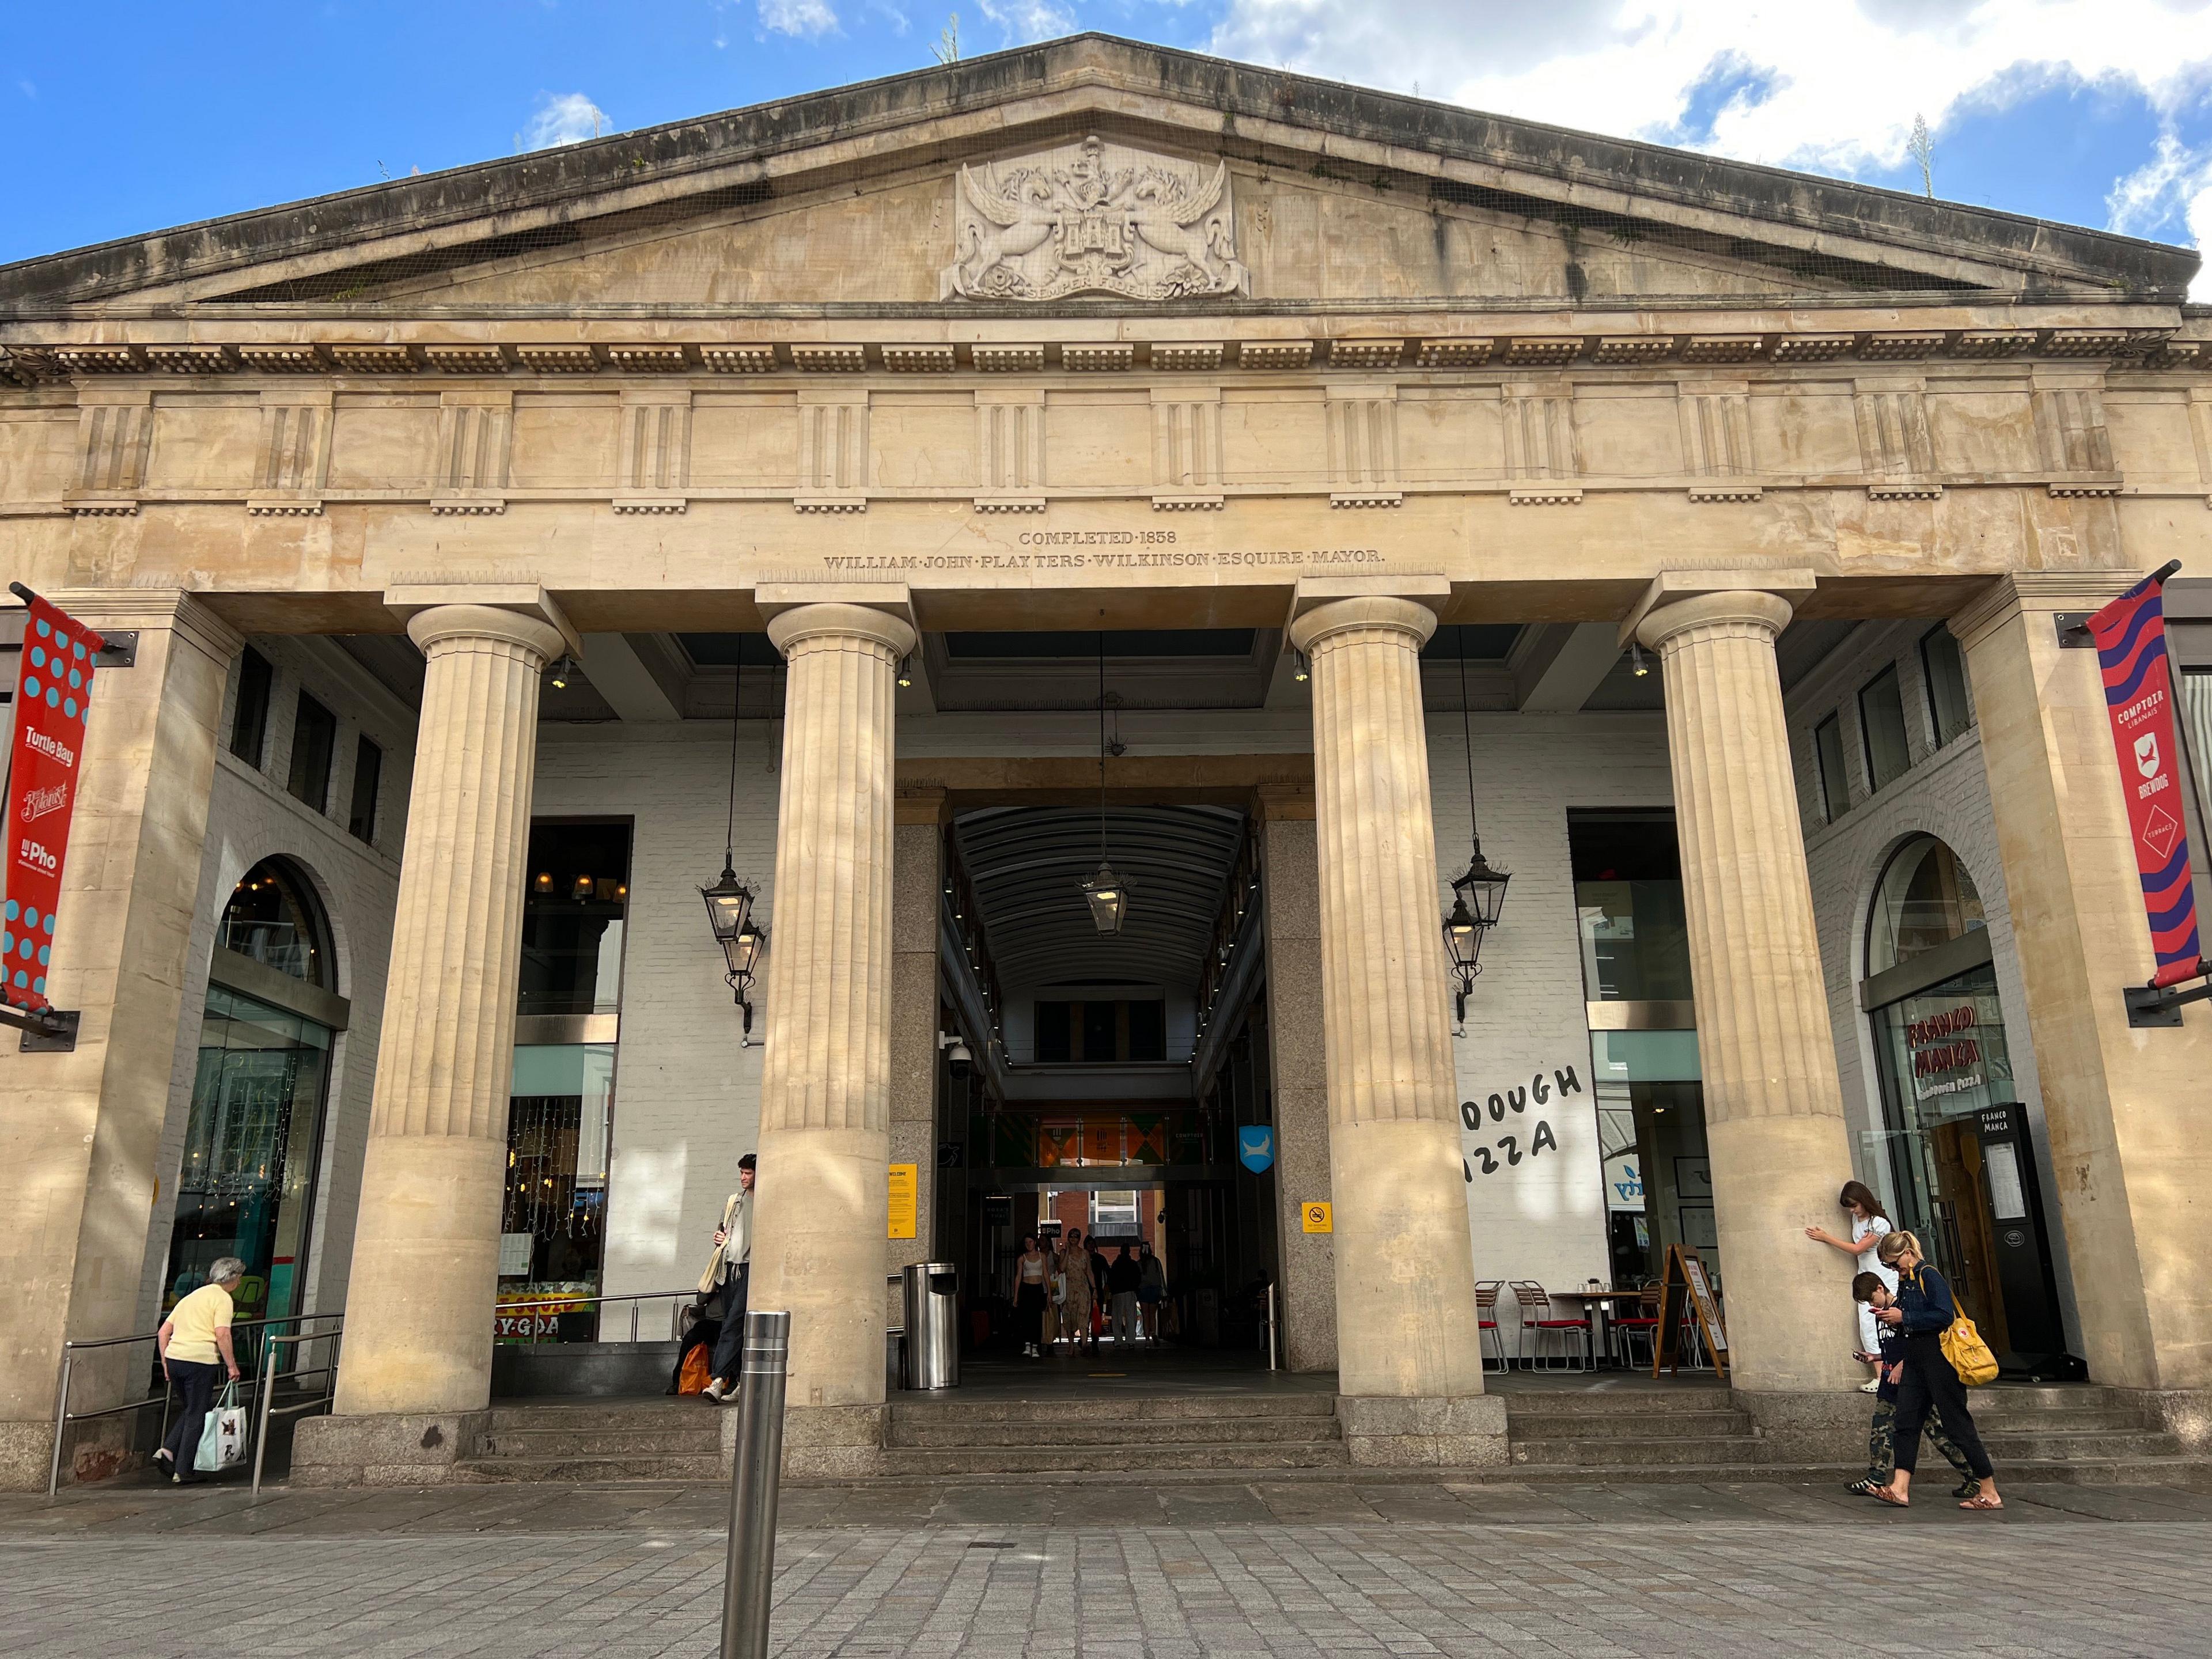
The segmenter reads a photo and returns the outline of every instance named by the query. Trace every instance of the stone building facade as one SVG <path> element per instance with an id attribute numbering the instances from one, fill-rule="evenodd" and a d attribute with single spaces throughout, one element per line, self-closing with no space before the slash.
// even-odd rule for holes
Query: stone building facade
<path id="1" fill-rule="evenodd" d="M 883 1273 L 970 1225 L 944 1040 L 969 1038 L 994 1112 L 1036 1080 L 1004 1047 L 1003 1003 L 1085 976 L 1000 983 L 1011 944 L 979 814 L 1096 808 L 1129 835 L 1214 836 L 1221 867 L 1195 927 L 1183 1080 L 1228 1077 L 1275 1130 L 1269 1218 L 1293 1364 L 1335 1370 L 1352 1455 L 1367 1462 L 1492 1462 L 1504 1453 L 1475 1309 L 1480 1279 L 1578 1286 L 1672 1239 L 1718 1253 L 1738 1395 L 1777 1437 L 1837 1432 L 1854 1375 L 1834 1263 L 1801 1237 L 1891 1133 L 1860 992 L 1871 896 L 1897 844 L 1930 834 L 1970 875 L 2037 1160 L 2069 1353 L 2202 1440 L 2212 1322 L 2203 1244 L 2205 1007 L 2138 1031 L 2122 999 L 2151 969 L 2094 655 L 2063 647 L 2060 623 L 2212 540 L 2212 323 L 2183 303 L 2193 252 L 1429 105 L 1093 36 L 0 268 L 0 547 L 15 577 L 137 647 L 94 708 L 54 986 L 82 1019 L 73 1050 L 0 1054 L 0 1193 L 19 1224 L 0 1243 L 0 1475 L 46 1479 L 62 1344 L 144 1329 L 173 1280 L 161 1205 L 191 1136 L 199 1008 L 232 889 L 270 855 L 313 879 L 346 962 L 307 1270 L 315 1304 L 346 1313 L 336 1415 L 301 1425 L 301 1464 L 326 1479 L 434 1480 L 468 1443 L 491 1392 L 501 1280 L 543 1279 L 514 1219 L 514 1100 L 570 1097 L 526 1068 L 592 1065 L 563 1177 L 596 1194 L 600 1293 L 635 1297 L 687 1285 L 742 1150 L 763 1158 L 755 1302 L 793 1311 L 793 1467 L 864 1473 L 882 1443 Z M 533 1013 L 540 833 L 619 823 L 623 872 L 576 875 L 576 902 L 621 922 L 599 1003 Z M 691 893 L 713 879 L 721 838 L 772 931 L 746 1033 Z M 1474 837 L 1514 878 L 1460 1019 L 1437 927 Z M 282 712 L 307 684 L 339 716 L 325 812 L 295 811 Z M 258 770 L 229 753 L 246 649 L 276 669 L 276 754 Z M 1669 905 L 1680 982 L 1620 991 L 1638 920 L 1611 903 Z M 1869 778 L 1856 700 L 1893 664 L 1904 769 Z M 1971 717 L 1938 745 L 1918 676 L 1930 632 L 1953 643 Z M 383 754 L 382 804 L 366 840 L 333 829 L 360 733 Z M 1668 1218 L 1621 1195 L 1656 1152 L 1676 1202 Z M 127 1365 L 87 1362 L 80 1407 L 131 1397 Z M 1820 722 L 1841 708 L 1845 799 L 1821 782 Z M 900 1238 L 885 1171 L 914 1165 L 921 1224 Z M 69 1459 L 90 1470 L 112 1445 L 73 1425 Z M 1698 1115 L 1694 1139 L 1650 1127 L 1672 1103 Z"/>

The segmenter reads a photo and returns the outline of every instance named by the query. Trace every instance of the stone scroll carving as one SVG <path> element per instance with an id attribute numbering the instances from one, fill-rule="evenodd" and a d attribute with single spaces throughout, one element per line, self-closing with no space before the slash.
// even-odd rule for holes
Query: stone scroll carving
<path id="1" fill-rule="evenodd" d="M 1249 271 L 1236 256 L 1234 216 L 1225 162 L 1211 168 L 1109 143 L 1093 134 L 1080 142 L 1012 161 L 961 168 L 955 187 L 956 261 L 943 272 L 944 293 L 969 298 L 1047 301 L 1090 293 L 1153 301 L 1242 293 L 1249 289 Z"/>

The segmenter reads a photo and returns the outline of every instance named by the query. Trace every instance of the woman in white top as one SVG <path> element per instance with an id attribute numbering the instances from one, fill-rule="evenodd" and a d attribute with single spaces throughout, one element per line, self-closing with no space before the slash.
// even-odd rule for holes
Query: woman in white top
<path id="1" fill-rule="evenodd" d="M 1024 1249 L 1017 1265 L 1017 1328 L 1024 1334 L 1024 1356 L 1034 1358 L 1042 1358 L 1043 1325 L 1049 1310 L 1048 1282 L 1054 1268 L 1053 1256 L 1044 1249 L 1036 1236 L 1024 1237 Z"/>
<path id="2" fill-rule="evenodd" d="M 1805 1228 L 1808 1238 L 1833 1247 L 1855 1260 L 1851 1273 L 1873 1272 L 1893 1297 L 1897 1295 L 1898 1276 L 1895 1269 L 1881 1262 L 1877 1250 L 1882 1238 L 1892 1231 L 1891 1224 L 1880 1212 L 1879 1200 L 1865 1184 L 1855 1180 L 1844 1183 L 1838 1200 L 1852 1219 L 1850 1240 L 1846 1241 L 1816 1225 Z M 1860 1352 L 1873 1362 L 1875 1376 L 1861 1386 L 1861 1392 L 1874 1393 L 1880 1388 L 1879 1335 L 1870 1307 L 1857 1304 L 1857 1316 L 1861 1338 Z"/>

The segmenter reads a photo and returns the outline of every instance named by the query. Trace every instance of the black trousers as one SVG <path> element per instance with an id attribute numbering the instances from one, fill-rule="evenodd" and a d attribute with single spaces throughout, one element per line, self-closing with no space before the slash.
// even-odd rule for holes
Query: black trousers
<path id="1" fill-rule="evenodd" d="M 712 1375 L 727 1386 L 736 1384 L 742 1364 L 744 1319 L 749 1297 L 749 1263 L 738 1264 L 733 1275 L 724 1282 L 718 1293 L 722 1305 L 721 1324 L 711 1362 Z"/>
<path id="2" fill-rule="evenodd" d="M 1968 1407 L 1966 1389 L 1942 1349 L 1937 1334 L 1908 1335 L 1904 1342 L 1905 1357 L 1895 1420 L 1895 1468 L 1909 1474 L 1915 1471 L 1921 1435 L 1932 1406 L 1942 1425 L 1965 1455 L 1970 1472 L 1978 1478 L 1987 1479 L 1995 1473 Z"/>
<path id="3" fill-rule="evenodd" d="M 172 1359 L 167 1363 L 170 1377 L 179 1396 L 179 1410 L 162 1443 L 173 1456 L 174 1472 L 192 1479 L 194 1462 L 216 1389 L 228 1373 L 222 1363 L 202 1363 Z"/>

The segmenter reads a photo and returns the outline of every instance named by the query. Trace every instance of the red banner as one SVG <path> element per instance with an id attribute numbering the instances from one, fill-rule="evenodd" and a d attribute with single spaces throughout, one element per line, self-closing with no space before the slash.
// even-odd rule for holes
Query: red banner
<path id="1" fill-rule="evenodd" d="M 2160 582 L 2154 575 L 2089 617 L 2086 625 L 2098 650 L 2109 716 L 2156 962 L 2154 987 L 2171 985 L 2203 974 L 2182 794 L 2178 772 L 2170 666 L 2165 635 Z"/>
<path id="2" fill-rule="evenodd" d="M 46 992 L 67 842 L 81 771 L 82 742 L 96 653 L 105 647 L 100 635 L 35 596 L 29 602 L 15 698 L 15 720 L 8 787 L 7 865 L 0 949 L 5 1002 L 17 1008 L 42 1012 L 50 1006 Z"/>

